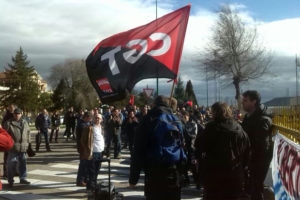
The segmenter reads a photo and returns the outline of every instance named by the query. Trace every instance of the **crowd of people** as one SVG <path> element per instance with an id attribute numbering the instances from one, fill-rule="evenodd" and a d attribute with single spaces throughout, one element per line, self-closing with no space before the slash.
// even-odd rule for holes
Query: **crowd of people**
<path id="1" fill-rule="evenodd" d="M 129 187 L 134 188 L 138 181 L 141 171 L 145 171 L 145 195 L 147 200 L 175 200 L 181 198 L 181 187 L 194 183 L 198 189 L 203 188 L 204 199 L 246 199 L 259 200 L 263 199 L 263 183 L 267 173 L 272 156 L 272 135 L 271 131 L 272 123 L 271 117 L 264 106 L 260 102 L 260 94 L 256 91 L 245 91 L 243 95 L 242 107 L 247 114 L 242 119 L 239 111 L 233 109 L 223 102 L 217 102 L 208 108 L 191 105 L 178 106 L 175 98 L 170 99 L 159 95 L 152 106 L 146 105 L 140 109 L 133 105 L 129 105 L 122 109 L 110 106 L 75 112 L 71 106 L 64 116 L 64 123 L 66 127 L 64 134 L 66 140 L 72 139 L 76 141 L 80 161 L 77 174 L 76 185 L 86 187 L 87 191 L 94 192 L 97 182 L 97 178 L 101 165 L 102 157 L 118 159 L 122 158 L 122 151 L 127 147 L 131 153 L 130 166 Z M 2 122 L 2 126 L 12 137 L 15 145 L 5 154 L 4 175 L 8 177 L 9 187 L 13 186 L 16 163 L 18 162 L 20 183 L 31 184 L 26 178 L 26 152 L 30 142 L 30 132 L 28 124 L 22 117 L 22 110 L 10 106 Z M 37 130 L 35 150 L 39 152 L 42 135 L 44 139 L 46 150 L 51 151 L 50 142 L 58 142 L 60 123 L 59 113 L 55 111 L 50 117 L 46 109 L 43 109 L 36 119 L 35 124 Z M 52 130 L 48 139 L 48 129 Z M 192 181 L 189 177 L 190 171 L 192 175 Z"/>

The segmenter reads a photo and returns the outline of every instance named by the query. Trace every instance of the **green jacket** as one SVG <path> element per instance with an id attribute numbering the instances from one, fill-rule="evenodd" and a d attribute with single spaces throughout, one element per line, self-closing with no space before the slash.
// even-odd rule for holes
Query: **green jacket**
<path id="1" fill-rule="evenodd" d="M 30 129 L 28 124 L 24 119 L 20 119 L 21 121 L 21 125 L 13 119 L 9 119 L 5 124 L 4 128 L 12 137 L 14 141 L 14 145 L 10 150 L 10 152 L 26 152 L 29 144 L 31 141 L 30 133 Z"/>

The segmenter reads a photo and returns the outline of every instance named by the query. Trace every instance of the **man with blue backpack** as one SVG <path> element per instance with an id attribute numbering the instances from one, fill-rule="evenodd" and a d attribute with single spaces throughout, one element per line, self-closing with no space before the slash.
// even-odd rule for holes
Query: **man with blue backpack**
<path id="1" fill-rule="evenodd" d="M 169 99 L 163 96 L 158 96 L 155 100 L 153 109 L 149 111 L 142 121 L 137 131 L 134 143 L 134 147 L 131 159 L 129 185 L 132 189 L 137 183 L 142 169 L 145 173 L 145 184 L 144 191 L 147 200 L 179 200 L 181 197 L 180 174 L 182 162 L 186 162 L 186 156 L 183 149 L 183 132 L 182 125 L 179 119 L 173 114 L 172 109 L 168 107 Z"/>

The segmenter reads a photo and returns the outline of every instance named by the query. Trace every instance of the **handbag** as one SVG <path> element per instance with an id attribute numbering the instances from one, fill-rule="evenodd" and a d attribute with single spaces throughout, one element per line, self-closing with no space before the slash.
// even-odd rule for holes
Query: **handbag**
<path id="1" fill-rule="evenodd" d="M 31 146 L 31 143 L 29 143 L 27 150 L 27 152 L 26 152 L 29 157 L 34 157 L 36 154 L 33 150 Z"/>

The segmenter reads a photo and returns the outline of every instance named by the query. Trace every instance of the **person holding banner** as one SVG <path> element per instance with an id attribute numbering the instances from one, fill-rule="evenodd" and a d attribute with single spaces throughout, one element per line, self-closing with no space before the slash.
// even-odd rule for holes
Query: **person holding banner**
<path id="1" fill-rule="evenodd" d="M 273 153 L 272 130 L 272 120 L 270 116 L 267 111 L 267 107 L 261 104 L 260 103 L 261 98 L 259 93 L 254 90 L 249 90 L 243 93 L 243 98 L 242 102 L 243 108 L 247 113 L 243 120 L 242 125 L 243 129 L 245 130 L 249 137 L 251 145 L 251 157 L 249 165 L 249 185 L 247 189 L 250 195 L 252 200 L 262 200 L 265 198 L 263 196 L 264 186 L 263 184 L 271 162 Z"/>

